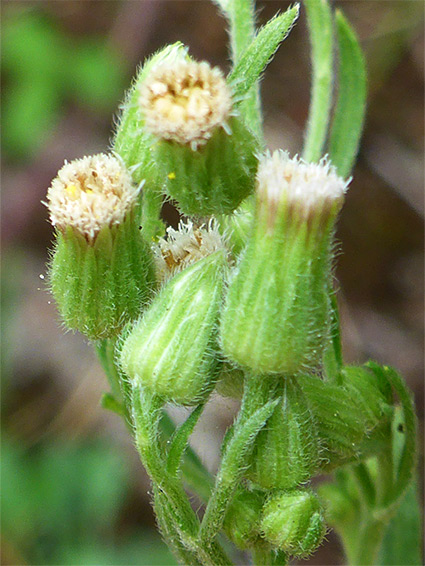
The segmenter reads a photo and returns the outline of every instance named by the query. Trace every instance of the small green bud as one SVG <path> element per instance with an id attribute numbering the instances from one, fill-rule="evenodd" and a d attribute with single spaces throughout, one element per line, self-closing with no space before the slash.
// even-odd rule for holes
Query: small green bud
<path id="1" fill-rule="evenodd" d="M 327 472 L 341 465 L 356 459 L 360 456 L 360 444 L 371 430 L 370 415 L 365 411 L 359 398 L 358 392 L 348 389 L 344 386 L 321 380 L 316 377 L 300 375 L 297 379 L 308 401 L 314 416 L 322 450 L 322 462 L 321 469 Z M 376 420 L 372 421 L 376 424 Z"/>
<path id="2" fill-rule="evenodd" d="M 360 407 L 366 426 L 370 431 L 377 426 L 388 413 L 388 408 L 391 402 L 391 388 L 387 382 L 385 382 L 366 367 L 350 366 L 345 366 L 342 371 L 343 380 L 344 386 Z"/>
<path id="3" fill-rule="evenodd" d="M 260 521 L 264 498 L 263 492 L 255 491 L 249 491 L 243 488 L 239 488 L 226 514 L 224 522 L 224 529 L 226 533 L 238 548 L 245 549 L 253 546 L 257 543 L 260 536 Z"/>
<path id="4" fill-rule="evenodd" d="M 179 404 L 192 405 L 199 403 L 214 382 L 218 368 L 215 347 L 217 319 L 221 300 L 225 254 L 221 251 L 217 251 L 189 266 L 166 283 L 144 314 L 127 335 L 121 349 L 121 366 L 132 381 L 139 382 L 165 400 L 171 400 Z"/>
<path id="5" fill-rule="evenodd" d="M 299 490 L 295 491 L 273 494 L 264 506 L 261 527 L 265 539 L 291 556 L 304 558 L 311 554 L 321 543 L 326 533 L 326 528 L 322 506 L 315 494 L 309 490 Z"/>
<path id="6" fill-rule="evenodd" d="M 116 336 L 127 322 L 138 317 L 142 306 L 150 296 L 154 283 L 153 256 L 140 235 L 136 216 L 138 191 L 133 185 L 129 174 L 119 159 L 109 155 L 101 154 L 69 162 L 64 165 L 48 190 L 46 204 L 49 210 L 50 220 L 56 231 L 57 238 L 50 266 L 50 285 L 61 315 L 67 327 L 81 332 L 93 340 Z"/>
<path id="7" fill-rule="evenodd" d="M 175 200 L 183 214 L 204 216 L 232 212 L 254 188 L 254 177 L 257 166 L 256 153 L 259 147 L 256 137 L 245 125 L 241 118 L 235 114 L 231 91 L 221 71 L 205 62 L 196 62 L 182 56 L 178 61 L 170 60 L 152 67 L 141 85 L 139 102 L 146 130 L 152 137 L 152 154 L 157 167 L 157 181 L 169 197 Z"/>
<path id="8" fill-rule="evenodd" d="M 283 381 L 283 392 L 282 399 L 275 409 L 266 426 L 258 433 L 250 461 L 251 465 L 246 474 L 249 479 L 263 488 L 268 489 L 290 489 L 308 480 L 317 468 L 320 456 L 319 443 L 316 430 L 316 425 L 306 399 L 299 386 L 295 380 L 288 378 Z"/>
<path id="9" fill-rule="evenodd" d="M 330 283 L 334 224 L 342 202 L 347 183 L 337 175 L 333 167 L 323 160 L 318 164 L 307 164 L 282 152 L 275 152 L 272 156 L 268 155 L 261 161 L 257 176 L 256 210 L 251 236 L 231 279 L 221 320 L 221 342 L 224 353 L 231 360 L 259 374 L 275 373 L 294 374 L 304 369 L 314 369 L 320 366 L 324 348 L 329 340 L 330 302 L 328 290 Z"/>

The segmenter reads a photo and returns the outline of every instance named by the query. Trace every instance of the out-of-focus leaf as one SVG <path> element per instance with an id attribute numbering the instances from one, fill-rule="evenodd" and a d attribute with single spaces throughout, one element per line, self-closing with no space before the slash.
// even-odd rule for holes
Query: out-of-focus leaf
<path id="1" fill-rule="evenodd" d="M 84 106 L 96 111 L 108 111 L 112 112 L 123 88 L 124 74 L 123 61 L 117 52 L 107 45 L 103 38 L 83 38 L 73 40 L 58 29 L 36 9 L 21 12 L 4 23 L 2 42 L 2 61 L 7 86 L 3 99 L 3 146 L 5 153 L 14 158 L 22 158 L 34 155 L 50 134 L 59 116 L 63 102 L 72 98 Z"/>
<path id="2" fill-rule="evenodd" d="M 24 157 L 34 154 L 39 146 L 45 141 L 58 117 L 60 102 L 60 93 L 49 82 L 41 80 L 33 81 L 27 76 L 9 88 L 8 95 L 4 97 L 3 108 L 3 132 L 2 136 L 3 146 L 7 153 L 17 157 Z"/>
<path id="3" fill-rule="evenodd" d="M 15 76 L 31 76 L 31 78 L 50 82 L 68 59 L 68 51 L 59 30 L 54 27 L 50 21 L 45 18 L 37 10 L 25 11 L 6 20 L 3 25 L 2 36 L 2 61 L 3 69 Z"/>
<path id="4" fill-rule="evenodd" d="M 421 554 L 421 515 L 418 498 L 418 494 L 417 481 L 412 482 L 404 496 L 395 516 L 391 520 L 387 528 L 383 543 L 381 549 L 381 555 L 378 563 L 380 566 L 419 566 L 423 564 Z"/>
<path id="5" fill-rule="evenodd" d="M 153 530 L 151 531 L 146 531 L 141 535 L 136 533 L 132 536 L 124 540 L 122 544 L 114 546 L 108 544 L 104 540 L 102 544 L 89 544 L 73 547 L 64 552 L 60 563 L 64 566 L 136 566 L 173 566 L 177 564 L 165 544 Z"/>
<path id="6" fill-rule="evenodd" d="M 73 92 L 76 98 L 80 100 L 82 104 L 95 109 L 108 110 L 115 107 L 116 102 L 120 97 L 124 87 L 124 74 L 123 61 L 115 51 L 105 46 L 105 42 L 101 39 L 88 39 L 81 43 L 75 50 L 73 56 L 72 73 L 68 84 L 69 92 Z"/>
<path id="7" fill-rule="evenodd" d="M 83 547 L 100 547 L 103 539 L 111 540 L 119 513 L 125 501 L 128 485 L 129 470 L 123 463 L 121 455 L 103 443 L 78 445 L 73 443 L 42 445 L 30 451 L 19 449 L 3 438 L 2 455 L 2 528 L 7 538 L 19 549 L 30 564 L 54 564 L 77 563 L 66 561 L 69 553 L 75 558 Z M 118 563 L 115 548 L 111 546 L 111 564 Z"/>
<path id="8" fill-rule="evenodd" d="M 330 137 L 329 148 L 330 158 L 341 176 L 345 177 L 349 175 L 356 156 L 362 131 L 366 106 L 366 70 L 364 57 L 356 36 L 352 28 L 341 12 L 337 10 L 335 16 L 339 53 L 338 96 Z"/>

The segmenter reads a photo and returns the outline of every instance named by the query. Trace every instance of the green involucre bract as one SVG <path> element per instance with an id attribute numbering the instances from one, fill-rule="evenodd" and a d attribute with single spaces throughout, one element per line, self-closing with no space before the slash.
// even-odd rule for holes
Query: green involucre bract
<path id="1" fill-rule="evenodd" d="M 179 273 L 162 288 L 140 320 L 136 323 L 121 347 L 121 364 L 124 371 L 132 381 L 139 382 L 162 398 L 181 404 L 195 404 L 200 401 L 214 381 L 217 368 L 216 333 L 218 313 L 222 298 L 223 272 L 226 259 L 223 251 L 217 251 L 195 263 Z"/>

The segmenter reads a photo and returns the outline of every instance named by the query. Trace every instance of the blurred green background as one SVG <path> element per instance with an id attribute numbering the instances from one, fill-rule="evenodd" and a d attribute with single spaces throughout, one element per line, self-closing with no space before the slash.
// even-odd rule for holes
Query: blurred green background
<path id="1" fill-rule="evenodd" d="M 149 483 L 122 422 L 101 410 L 98 402 L 107 385 L 90 347 L 81 336 L 64 333 L 43 279 L 52 233 L 42 201 L 50 182 L 64 161 L 106 150 L 111 137 L 111 124 L 137 65 L 154 50 L 179 39 L 188 44 L 194 57 L 228 68 L 225 22 L 208 0 L 140 1 L 97 0 L 27 1 L 2 1 L 2 422 L 2 565 L 166 565 L 174 563 L 156 532 L 149 501 Z M 339 225 L 340 255 L 336 273 L 339 281 L 345 355 L 347 360 L 361 362 L 369 358 L 398 367 L 415 394 L 419 415 L 423 422 L 423 231 L 424 71 L 423 2 L 406 0 L 382 2 L 364 0 L 335 2 L 345 11 L 358 33 L 368 61 L 370 84 L 367 124 L 359 159 Z M 265 129 L 269 147 L 300 152 L 309 99 L 309 46 L 304 14 L 272 63 L 263 82 Z M 235 402 L 214 397 L 194 436 L 194 445 L 212 471 L 217 464 L 220 440 L 236 409 Z M 328 543 L 309 561 L 313 564 L 341 564 L 343 559 L 336 539 L 331 533 Z M 258 2 L 260 24 L 289 5 L 285 1 Z M 164 213 L 172 223 L 177 215 L 169 206 Z"/>

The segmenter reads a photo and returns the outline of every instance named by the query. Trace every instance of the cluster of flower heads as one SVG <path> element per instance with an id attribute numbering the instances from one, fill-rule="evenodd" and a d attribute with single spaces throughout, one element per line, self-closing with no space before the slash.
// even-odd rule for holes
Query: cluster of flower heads
<path id="1" fill-rule="evenodd" d="M 132 312 L 136 313 L 156 285 L 164 286 L 180 272 L 218 251 L 217 257 L 229 257 L 231 227 L 226 236 L 215 217 L 234 212 L 256 187 L 258 200 L 252 204 L 250 219 L 258 224 L 265 208 L 268 228 L 285 224 L 295 209 L 295 225 L 316 215 L 331 226 L 341 205 L 348 183 L 338 176 L 334 167 L 324 157 L 318 164 L 310 164 L 281 150 L 258 157 L 258 146 L 242 118 L 233 109 L 232 92 L 221 71 L 204 62 L 194 62 L 184 55 L 152 66 L 134 90 L 138 111 L 129 118 L 142 115 L 140 137 L 148 133 L 149 143 L 135 143 L 134 132 L 126 139 L 131 150 L 122 154 L 100 154 L 65 163 L 48 189 L 47 200 L 51 223 L 59 233 L 79 233 L 95 252 L 83 250 L 80 260 L 87 253 L 87 264 L 92 270 L 90 282 L 76 287 L 75 296 L 66 289 L 75 278 L 72 273 L 59 276 L 52 270 L 52 287 L 58 303 L 67 304 L 93 287 L 95 280 L 111 300 L 110 310 L 118 322 L 129 309 L 119 296 L 135 296 Z M 275 347 L 265 356 L 267 363 L 252 362 L 253 349 L 251 343 L 246 352 L 238 352 L 247 335 L 247 322 L 241 323 L 242 335 L 233 349 L 233 338 L 226 341 L 223 336 L 233 337 L 235 325 L 234 312 L 238 312 L 241 295 L 237 285 L 246 286 L 256 269 L 251 264 L 258 261 L 258 279 L 267 278 L 263 293 L 282 294 L 277 282 L 288 265 L 263 266 L 263 235 L 260 229 L 258 248 L 251 258 L 242 256 L 227 290 L 227 315 L 222 316 L 222 346 L 232 342 L 224 354 L 241 365 L 267 371 L 269 357 L 275 359 Z M 146 185 L 153 193 L 175 199 L 183 215 L 195 215 L 195 219 L 180 223 L 177 230 L 169 226 L 164 237 L 150 241 L 150 236 L 138 230 L 139 219 L 134 213 L 129 223 L 125 222 L 138 203 L 141 189 L 134 184 L 131 173 L 135 165 L 129 158 L 133 151 L 145 151 L 142 161 L 156 165 L 147 169 Z M 103 305 L 92 314 L 93 337 L 101 335 Z M 118 283 L 113 282 L 113 292 L 107 288 L 110 275 L 109 264 L 113 265 Z M 56 247 L 56 256 L 70 257 L 63 241 Z M 275 256 L 286 262 L 292 257 L 290 248 L 284 253 L 279 249 Z M 87 321 L 80 325 L 68 316 L 72 328 L 89 328 Z M 311 312 L 306 307 L 301 326 L 306 328 Z M 330 262 L 325 258 L 323 265 L 325 286 Z M 282 345 L 288 342 L 285 328 L 280 332 Z M 105 237 L 97 237 L 104 227 L 115 228 L 113 232 L 104 231 Z M 246 232 L 246 246 L 257 237 Z M 273 310 L 287 309 L 280 299 Z M 264 317 L 267 311 L 265 306 L 254 318 Z M 264 274 L 266 268 L 275 272 L 272 278 Z M 274 238 L 276 247 L 282 245 L 281 238 Z M 200 219 L 209 217 L 210 221 L 202 224 Z M 107 322 L 113 329 L 120 324 Z M 299 264 L 292 266 L 298 274 Z M 97 273 L 98 265 L 102 266 L 102 273 Z M 259 336 L 254 328 L 253 340 Z M 147 190 L 142 198 L 150 198 Z M 273 335 L 279 337 L 278 326 Z M 229 119 L 233 129 L 230 136 Z M 286 319 L 282 314 L 279 324 Z M 303 281 L 309 279 L 304 272 Z"/>

